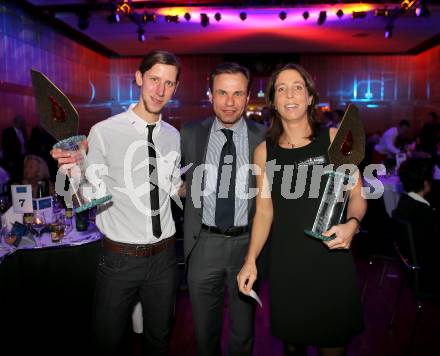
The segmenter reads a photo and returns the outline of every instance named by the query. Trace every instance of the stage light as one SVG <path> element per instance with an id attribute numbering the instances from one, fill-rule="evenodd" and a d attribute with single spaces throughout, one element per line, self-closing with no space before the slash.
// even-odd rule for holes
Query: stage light
<path id="1" fill-rule="evenodd" d="M 416 16 L 421 17 L 428 17 L 430 15 L 430 11 L 429 10 L 425 5 L 421 3 L 417 8 L 416 6 L 415 12 Z"/>
<path id="2" fill-rule="evenodd" d="M 132 7 L 131 6 L 131 1 L 130 3 L 126 2 L 122 3 L 120 1 L 120 4 L 118 6 L 118 11 L 121 11 L 128 15 L 129 13 L 130 15 L 133 11 Z"/>
<path id="3" fill-rule="evenodd" d="M 139 27 L 137 31 L 138 39 L 139 42 L 144 42 L 145 40 L 145 32 L 143 28 L 141 27 Z"/>
<path id="4" fill-rule="evenodd" d="M 390 15 L 390 10 L 386 8 L 378 8 L 380 9 L 376 9 L 374 14 L 375 14 L 376 17 L 389 17 Z"/>
<path id="5" fill-rule="evenodd" d="M 386 39 L 390 39 L 392 37 L 393 33 L 393 26 L 390 24 L 385 27 L 385 31 L 384 35 Z"/>
<path id="6" fill-rule="evenodd" d="M 218 11 L 216 14 L 215 12 L 214 18 L 218 23 L 221 19 L 221 15 Z"/>
<path id="7" fill-rule="evenodd" d="M 415 5 L 417 4 L 419 0 L 403 0 L 400 5 L 401 9 L 404 9 L 402 10 L 406 11 L 410 9 Z"/>
<path id="8" fill-rule="evenodd" d="M 203 27 L 207 27 L 209 24 L 209 18 L 207 14 L 206 13 L 202 13 L 200 14 L 201 22 L 201 26 Z"/>
<path id="9" fill-rule="evenodd" d="M 115 3 L 111 3 L 110 6 L 110 14 L 107 18 L 108 22 L 113 23 L 119 23 L 120 21 L 120 17 L 117 6 Z"/>
<path id="10" fill-rule="evenodd" d="M 152 13 L 144 13 L 142 16 L 142 22 L 145 23 L 155 23 L 157 19 L 156 14 Z"/>
<path id="11" fill-rule="evenodd" d="M 247 15 L 246 12 L 241 12 L 239 15 L 240 19 L 243 21 L 245 21 L 247 19 Z"/>
<path id="12" fill-rule="evenodd" d="M 141 42 L 145 42 L 145 31 L 142 27 L 138 27 L 137 31 L 138 37 L 138 41 Z"/>
<path id="13" fill-rule="evenodd" d="M 365 11 L 353 11 L 352 13 L 352 17 L 353 19 L 364 18 L 367 16 L 367 12 Z"/>
<path id="14" fill-rule="evenodd" d="M 344 14 L 343 10 L 341 9 L 339 9 L 336 13 L 336 14 L 338 18 L 342 18 Z"/>
<path id="15" fill-rule="evenodd" d="M 308 11 L 304 11 L 302 15 L 305 20 L 307 20 L 309 17 L 310 16 Z"/>
<path id="16" fill-rule="evenodd" d="M 184 19 L 187 21 L 190 21 L 191 17 L 190 13 L 186 12 L 184 15 Z"/>
<path id="17" fill-rule="evenodd" d="M 90 23 L 89 21 L 90 17 L 90 13 L 87 11 L 81 11 L 77 13 L 78 19 L 78 26 L 81 30 L 85 30 L 89 27 Z"/>
<path id="18" fill-rule="evenodd" d="M 287 13 L 285 11 L 281 11 L 279 14 L 279 18 L 283 21 L 286 19 L 287 15 Z"/>
<path id="19" fill-rule="evenodd" d="M 326 11 L 321 11 L 319 14 L 319 15 L 317 23 L 320 27 L 321 26 L 325 23 L 327 14 L 326 15 Z"/>
<path id="20" fill-rule="evenodd" d="M 179 21 L 179 16 L 177 15 L 166 15 L 165 17 L 165 21 L 168 23 L 178 23 Z"/>

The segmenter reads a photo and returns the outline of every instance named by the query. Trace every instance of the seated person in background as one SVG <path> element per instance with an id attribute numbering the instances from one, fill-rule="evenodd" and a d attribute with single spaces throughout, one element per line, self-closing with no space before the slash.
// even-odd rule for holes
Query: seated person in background
<path id="1" fill-rule="evenodd" d="M 429 112 L 427 115 L 427 120 L 424 124 L 421 130 L 420 136 L 421 142 L 421 149 L 426 152 L 428 152 L 431 156 L 435 156 L 437 151 L 436 143 L 440 135 L 440 119 L 436 112 Z"/>
<path id="2" fill-rule="evenodd" d="M 45 189 L 45 196 L 52 196 L 54 193 L 54 186 L 49 177 L 49 172 L 47 164 L 41 157 L 33 155 L 27 155 L 24 160 L 23 167 L 23 178 L 20 184 L 30 184 L 32 187 L 32 194 L 35 199 L 38 193 L 38 182 L 41 181 L 44 183 Z"/>
<path id="3" fill-rule="evenodd" d="M 389 158 L 394 159 L 396 154 L 400 153 L 400 149 L 397 142 L 403 142 L 407 135 L 410 127 L 409 121 L 405 120 L 401 120 L 397 127 L 392 127 L 385 131 L 379 141 L 376 145 L 372 164 L 373 163 L 381 163 L 385 158 Z"/>
<path id="4" fill-rule="evenodd" d="M 399 176 L 406 193 L 402 194 L 397 207 L 393 212 L 396 216 L 410 223 L 413 232 L 417 261 L 421 268 L 420 279 L 420 286 L 422 291 L 427 292 L 440 292 L 440 261 L 437 256 L 440 248 L 440 231 L 439 216 L 425 198 L 426 194 L 430 192 L 433 173 L 433 164 L 429 159 L 411 158 L 401 164 L 399 171 Z"/>
<path id="5" fill-rule="evenodd" d="M 57 143 L 57 141 L 39 125 L 36 125 L 32 130 L 28 145 L 29 150 L 28 153 L 38 156 L 44 159 L 47 164 L 49 169 L 50 179 L 55 182 L 58 169 L 57 162 L 53 159 L 49 152 L 53 149 L 53 145 Z"/>

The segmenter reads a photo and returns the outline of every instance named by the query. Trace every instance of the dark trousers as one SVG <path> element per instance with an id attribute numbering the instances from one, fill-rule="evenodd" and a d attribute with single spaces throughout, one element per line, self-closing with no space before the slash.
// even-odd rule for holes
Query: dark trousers
<path id="1" fill-rule="evenodd" d="M 120 350 L 127 327 L 127 323 L 131 321 L 131 314 L 134 303 L 140 298 L 143 309 L 144 333 L 148 355 L 167 355 L 169 348 L 169 340 L 174 314 L 175 301 L 177 286 L 177 272 L 175 246 L 173 245 L 155 255 L 147 257 L 139 257 L 117 253 L 103 249 L 102 256 L 98 267 L 95 297 L 93 329 L 98 355 L 126 355 L 128 350 Z"/>
<path id="2" fill-rule="evenodd" d="M 202 231 L 196 245 L 191 253 L 188 263 L 188 283 L 194 320 L 198 354 L 202 356 L 221 356 L 221 333 L 223 316 L 224 290 L 226 285 L 228 292 L 228 301 L 230 322 L 229 329 L 229 355 L 250 355 L 252 351 L 254 330 L 254 320 L 255 304 L 252 298 L 240 294 L 238 290 L 236 277 L 242 266 L 249 242 L 249 233 L 234 238 Z"/>

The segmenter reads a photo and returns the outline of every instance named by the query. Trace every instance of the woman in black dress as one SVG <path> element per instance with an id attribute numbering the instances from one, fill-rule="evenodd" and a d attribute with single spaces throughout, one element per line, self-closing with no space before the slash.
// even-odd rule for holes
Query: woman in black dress
<path id="1" fill-rule="evenodd" d="M 301 352 L 308 345 L 317 345 L 320 355 L 342 355 L 349 340 L 363 329 L 362 313 L 353 260 L 349 250 L 352 239 L 366 210 L 366 203 L 361 194 L 360 178 L 349 194 L 346 223 L 334 226 L 324 235 L 337 235 L 332 241 L 324 242 L 306 236 L 303 231 L 310 228 L 313 224 L 326 181 L 325 177 L 316 183 L 313 172 L 317 165 L 325 166 L 329 163 L 327 150 L 337 131 L 334 127 L 320 129 L 315 108 L 318 99 L 313 82 L 307 72 L 297 64 L 289 64 L 273 74 L 270 81 L 267 95 L 272 115 L 272 124 L 266 140 L 257 147 L 254 153 L 254 160 L 261 170 L 261 174 L 256 176 L 259 191 L 250 244 L 244 265 L 237 278 L 241 292 L 248 295 L 257 277 L 256 259 L 265 243 L 272 228 L 269 262 L 269 285 L 271 324 L 272 333 L 285 342 L 286 353 Z"/>

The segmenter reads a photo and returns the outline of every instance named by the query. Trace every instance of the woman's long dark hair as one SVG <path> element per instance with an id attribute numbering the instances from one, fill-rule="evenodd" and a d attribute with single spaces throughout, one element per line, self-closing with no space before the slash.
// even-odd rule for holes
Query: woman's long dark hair
<path id="1" fill-rule="evenodd" d="M 316 107 L 317 102 L 318 104 L 318 94 L 316 90 L 315 85 L 311 77 L 304 68 L 297 64 L 293 63 L 289 63 L 277 70 L 272 74 L 268 84 L 266 96 L 267 100 L 267 105 L 270 111 L 271 124 L 267 134 L 268 140 L 274 144 L 278 143 L 280 137 L 283 132 L 283 128 L 279 114 L 274 105 L 275 91 L 275 83 L 280 73 L 286 70 L 294 70 L 298 72 L 304 80 L 308 93 L 312 98 L 311 105 L 308 106 L 307 113 L 308 120 L 311 130 L 311 134 L 308 138 L 311 140 L 315 139 L 319 134 L 320 122 Z"/>

